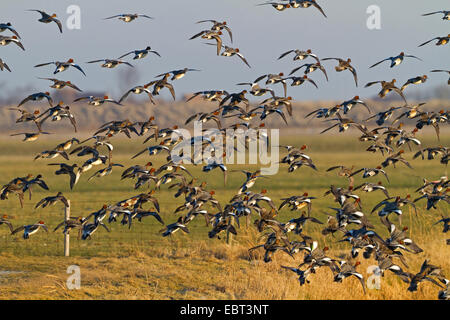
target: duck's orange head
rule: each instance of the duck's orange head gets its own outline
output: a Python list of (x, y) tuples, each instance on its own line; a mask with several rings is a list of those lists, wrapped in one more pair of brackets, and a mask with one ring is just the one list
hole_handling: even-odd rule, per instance
[(12, 39), (17, 39), (17, 36), (12, 36)]
[(400, 56), (404, 56), (404, 52), (402, 52), (401, 51)]
[(411, 198), (411, 196), (412, 195), (408, 194), (406, 196), (407, 199)]
[(71, 58), (67, 61), (69, 63), (73, 63), (75, 61)]
[(46, 93), (45, 91), (45, 95), (47, 95), (47, 96), (51, 94), (47, 91)]
[(399, 151), (399, 154), (403, 154), (405, 151), (403, 149)]
[(349, 64), (351, 61), (351, 59), (349, 57), (347, 61)]
[(284, 73), (282, 71), (280, 74), (279, 72), (279, 76), (284, 76)]
[(308, 195), (308, 192), (306, 192), (302, 195), (305, 197), (309, 196)]
[(263, 127), (265, 127), (265, 123), (262, 123), (258, 126), (262, 128)]
[(235, 50), (236, 52), (240, 52), (239, 48), (236, 48)]
[(155, 168), (151, 168), (150, 171), (150, 173), (152, 173), (156, 171), (156, 169)]
[(402, 231), (407, 231), (408, 229), (408, 227), (406, 226), (404, 227), (403, 227)]
[(303, 79), (307, 79), (308, 78), (306, 74), (305, 76), (304, 74)]
[(360, 98), (358, 95), (354, 97), (354, 100), (359, 100)]
[(51, 16), (52, 18), (56, 18), (58, 16), (56, 14), (52, 14)]
[(328, 248), (327, 246), (323, 248), (323, 251), (328, 251), (329, 250), (329, 246)]
[(382, 184), (382, 182), (380, 180), (377, 184), (381, 186)]
[(216, 191), (212, 190), (208, 193), (212, 196), (216, 193), (214, 192)]
[(172, 127), (172, 128), (176, 130), (177, 128), (178, 130), (178, 126), (176, 125)]
[(285, 6), (286, 8), (290, 8), (290, 4), (286, 4)]
[(42, 225), (45, 224), (44, 221), (41, 220), (37, 223)]
[(359, 261), (357, 261), (354, 266), (356, 267), (362, 263)]
[(305, 145), (306, 144), (302, 145), (300, 149), (303, 150), (304, 150), (308, 147)]
[(225, 21), (222, 22), (223, 25), (227, 25), (227, 22)]
[(104, 99), (108, 99), (110, 98), (106, 95), (102, 98)]
[(376, 169), (381, 169), (382, 167), (381, 166), (377, 166)]
[(146, 167), (152, 166), (152, 162), (147, 162), (145, 166)]
[(7, 219), (8, 217), (6, 214), (2, 216), (3, 219)]
[(34, 113), (36, 115), (40, 113), (40, 111), (39, 110), (35, 110)]
[(308, 49), (306, 52), (309, 54), (312, 52), (311, 49)]
[(266, 194), (267, 193), (267, 189), (262, 189), (261, 192), (262, 194)]
[(288, 98), (287, 96), (287, 100), (292, 100), (292, 97), (290, 95)]
[(108, 208), (107, 207), (107, 205), (105, 204), (101, 207), (104, 209)]

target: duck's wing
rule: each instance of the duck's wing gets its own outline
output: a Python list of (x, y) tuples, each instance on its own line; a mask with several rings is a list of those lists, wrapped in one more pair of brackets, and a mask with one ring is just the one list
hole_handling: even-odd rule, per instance
[(422, 16), (426, 16), (435, 14), (440, 13), (444, 13), (444, 11), (437, 11), (433, 12), (424, 14), (422, 14)]
[(434, 128), (435, 129), (438, 140), (439, 142), (440, 140), (440, 135), (439, 137), (440, 132), (440, 129), (438, 123), (432, 123), (432, 125)]
[(123, 14), (117, 14), (119, 15), (115, 15), (110, 17), (104, 18), (104, 20), (109, 19), (113, 19), (114, 18), (123, 16)]
[(11, 234), (13, 231), (13, 226), (11, 222), (5, 220), (1, 222), (5, 224), (9, 227)]
[(235, 54), (250, 68), (251, 68), (251, 67), (247, 61), (242, 54), (238, 53)]
[(174, 100), (176, 100), (175, 96), (175, 92), (173, 86), (171, 84), (167, 83), (165, 83), (164, 86), (169, 89), (170, 92)]
[(385, 61), (391, 60), (391, 58), (388, 58), (384, 59), (376, 63), (369, 67), (370, 68), (372, 68), (380, 64)]
[(435, 40), (438, 40), (439, 38), (440, 37), (436, 37), (423, 43), (418, 46), (419, 47), (423, 46)]
[(66, 82), (66, 85), (80, 92), (82, 92), (82, 90), (77, 87), (77, 86), (70, 82)]
[(119, 57), (118, 59), (120, 59), (128, 55), (133, 54), (134, 54), (134, 50), (132, 51), (131, 51)]
[(311, 2), (313, 6), (319, 10), (323, 15), (323, 16), (327, 18), (326, 14), (325, 13), (319, 4), (315, 1), (314, 1), (312, 2)]
[[(358, 86), (358, 80), (356, 71), (354, 67), (350, 66), (349, 70), (353, 75), (355, 82), (357, 88)], [(370, 110), (369, 111), (370, 113)]]
[(93, 63), (102, 62), (106, 60), (104, 59), (97, 59), (99, 60), (94, 60), (86, 62), (87, 63)]
[(132, 89), (129, 90), (120, 98), (118, 102), (121, 103), (122, 101), (128, 97), (128, 96), (132, 91)]
[(155, 18), (144, 14), (138, 14), (139, 17), (144, 17), (149, 19), (153, 19)]
[(86, 74), (85, 73), (79, 65), (73, 63), (70, 65), (77, 69), (81, 72), (86, 76)]
[(318, 87), (316, 83), (311, 79), (308, 77), (304, 79), (311, 83), (318, 89)]
[(421, 61), (424, 61), (422, 59), (416, 56), (412, 55), (404, 55), (404, 57), (409, 57), (417, 59)]
[(206, 32), (204, 31), (202, 31), (194, 35), (190, 38), (188, 39), (190, 40), (194, 39), (200, 36)]
[(327, 80), (328, 81), (329, 81), (326, 70), (325, 69), (321, 64), (319, 67), (319, 68), (324, 74)]
[(372, 210), (371, 213), (375, 212), (376, 210), (388, 202), (384, 200), (382, 201), (375, 206)]
[(53, 21), (57, 24), (61, 34), (62, 32), (63, 34), (62, 28), (62, 24), (60, 20), (55, 18), (53, 18), (52, 21)]
[(295, 51), (296, 50), (289, 50), (289, 51), (282, 53), (278, 58), (278, 60), (281, 59), (287, 55)]
[(300, 66), (293, 69), (289, 74), (290, 75), (291, 75), (302, 68), (308, 65), (309, 64), (304, 64)]
[(15, 234), (25, 229), (25, 226), (21, 226), (17, 228), (12, 231), (11, 230), (11, 235)]
[(217, 46), (217, 55), (220, 55), (220, 53), (222, 46), (222, 38), (221, 40), (220, 36), (216, 35), (212, 37), (216, 40)]
[(47, 62), (49, 63), (44, 63), (35, 65), (34, 67), (39, 67), (48, 65), (53, 64), (55, 64), (55, 62)]
[(68, 116), (71, 123), (74, 128), (75, 132), (77, 132), (76, 121), (74, 116), (69, 111)]
[(319, 133), (321, 134), (326, 132), (335, 127), (339, 125), (341, 123), (337, 123), (335, 124), (330, 127), (326, 129)]

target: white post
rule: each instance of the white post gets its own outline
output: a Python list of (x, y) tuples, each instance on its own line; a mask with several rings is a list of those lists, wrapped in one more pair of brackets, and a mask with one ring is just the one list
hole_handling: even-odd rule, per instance
[[(64, 254), (67, 258), (69, 256), (70, 252), (70, 245), (69, 243), (70, 237), (68, 232), (64, 234)], [(70, 217), (70, 200), (67, 200), (69, 206), (64, 208), (65, 218), (66, 223), (69, 221)]]

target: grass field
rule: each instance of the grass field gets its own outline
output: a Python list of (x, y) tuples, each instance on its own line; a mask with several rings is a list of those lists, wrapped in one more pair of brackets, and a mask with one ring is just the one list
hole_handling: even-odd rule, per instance
[[(253, 215), (249, 227), (243, 221), (231, 244), (227, 245), (224, 239), (209, 239), (204, 219), (199, 218), (188, 224), (190, 234), (178, 232), (172, 237), (163, 238), (159, 232), (163, 226), (151, 217), (134, 223), (131, 230), (117, 222), (109, 225), (111, 232), (100, 229), (87, 241), (78, 240), (75, 232), (71, 237), (71, 257), (63, 257), (63, 235), (60, 230), (54, 233), (38, 232), (25, 241), (20, 234), (11, 236), (6, 226), (0, 226), (0, 299), (390, 299), (436, 299), (439, 288), (429, 282), (422, 283), (416, 293), (407, 292), (407, 285), (390, 272), (385, 273), (379, 290), (368, 290), (364, 296), (360, 283), (354, 278), (345, 279), (342, 283), (335, 283), (329, 268), (322, 268), (310, 277), (310, 283), (300, 287), (295, 274), (281, 268), (280, 265), (296, 266), (303, 261), (303, 254), (298, 254), (294, 260), (282, 252), (277, 252), (273, 261), (269, 263), (262, 262), (263, 250), (248, 254), (248, 249), (263, 242), (252, 221), (257, 218)], [(26, 194), (23, 210), (16, 196), (0, 202), (0, 215), (8, 214), (14, 227), (43, 220), (51, 230), (64, 218), (61, 202), (53, 207), (34, 210), (35, 204), (42, 198), (62, 191), (71, 202), (72, 216), (84, 216), (99, 209), (103, 204), (111, 204), (138, 194), (146, 189), (133, 190), (134, 181), (128, 180), (120, 181), (121, 168), (114, 168), (112, 175), (87, 182), (87, 178), (100, 166), (84, 174), (72, 192), (69, 188), (68, 176), (54, 176), (55, 168), (46, 164), (62, 160), (32, 160), (36, 153), (53, 147), (65, 138), (59, 140), (43, 139), (33, 143), (26, 143), (4, 139), (0, 141), (0, 176), (2, 185), (19, 176), (42, 174), (50, 189), (49, 193), (35, 187), (31, 201)], [(266, 179), (259, 179), (251, 191), (260, 192), (264, 187), (277, 206), (281, 203), (280, 198), (305, 193), (318, 197), (313, 203), (312, 215), (323, 222), (328, 218), (324, 212), (333, 213), (328, 207), (336, 206), (331, 195), (324, 198), (323, 194), (331, 184), (346, 186), (348, 180), (337, 176), (336, 172), (324, 172), (329, 167), (335, 165), (362, 167), (375, 167), (385, 159), (380, 155), (364, 152), (367, 146), (352, 135), (329, 133), (325, 135), (292, 135), (281, 140), (283, 144), (308, 145), (306, 152), (311, 156), (320, 172), (303, 167), (289, 174), (286, 165), (281, 165), (279, 173)], [(411, 272), (417, 273), (424, 259), (443, 268), (445, 275), (450, 276), (450, 248), (445, 242), (449, 235), (442, 233), (442, 226), (432, 225), (442, 214), (448, 215), (448, 204), (440, 202), (437, 210), (425, 211), (426, 200), (417, 203), (419, 210), (418, 218), (406, 207), (402, 224), (408, 226), (411, 237), (425, 251), (417, 255), (405, 253)], [(436, 160), (412, 160), (413, 153), (406, 148), (405, 158), (414, 166), (412, 170), (401, 164), (396, 168), (386, 168), (392, 183), (378, 177), (366, 180), (372, 182), (383, 181), (391, 195), (405, 196), (410, 192), (413, 199), (421, 195), (412, 193), (422, 184), (422, 178), (435, 179), (447, 174), (446, 168)], [(222, 171), (215, 170), (207, 174), (201, 172), (201, 166), (187, 166), (194, 176), (208, 183), (207, 189), (216, 191), (216, 197), (223, 206), (237, 192), (245, 177), (242, 173), (229, 172), (227, 186), (223, 185)], [(148, 154), (130, 161), (131, 156), (142, 149), (142, 138), (124, 139), (114, 138), (113, 161), (127, 166), (146, 163), (149, 159)], [(351, 250), (349, 243), (337, 243), (341, 236), (323, 236), (320, 232), (323, 226), (315, 224), (306, 224), (304, 233), (316, 239), (321, 247), (330, 246), (330, 256), (337, 257)], [(172, 212), (185, 201), (175, 197), (165, 184), (156, 194), (161, 206), (161, 216), (166, 224), (175, 222), (179, 215)], [(363, 211), (382, 236), (388, 236), (387, 229), (380, 224), (378, 215), (369, 213), (375, 204), (384, 199), (382, 192), (357, 193), (361, 195)], [(66, 289), (67, 267), (74, 264), (81, 267), (81, 290)], [(419, 136), (424, 146), (449, 145), (450, 134), (443, 132), (439, 143), (435, 136)], [(358, 256), (361, 263), (357, 270), (368, 278), (367, 267), (376, 263), (372, 258), (368, 260)], [(276, 218), (283, 223), (300, 214), (284, 208)], [(229, 169), (256, 169), (257, 166), (231, 165)], [(151, 158), (156, 169), (163, 163), (163, 157)], [(87, 157), (79, 158), (71, 157), (70, 163), (82, 163)], [(359, 175), (355, 180), (356, 185), (364, 181)]]

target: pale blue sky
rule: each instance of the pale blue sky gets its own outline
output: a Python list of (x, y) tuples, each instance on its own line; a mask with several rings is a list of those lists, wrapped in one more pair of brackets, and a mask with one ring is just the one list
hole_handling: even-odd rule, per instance
[[(411, 77), (427, 74), (431, 77), (422, 88), (431, 88), (446, 83), (447, 76), (428, 72), (434, 68), (449, 69), (450, 45), (437, 47), (432, 44), (419, 48), (419, 44), (437, 36), (444, 36), (450, 32), (450, 22), (441, 20), (441, 15), (421, 17), (422, 13), (440, 10), (449, 10), (449, 0), (420, 1), (416, 0), (317, 0), (329, 18), (324, 18), (316, 8), (300, 9), (288, 9), (280, 13), (270, 6), (255, 6), (264, 0), (174, 0), (168, 1), (128, 0), (91, 1), (85, 0), (1, 0), (0, 22), (11, 22), (21, 36), (26, 52), (12, 45), (0, 48), (0, 57), (9, 64), (13, 72), (0, 72), (0, 83), (7, 84), (1, 87), (0, 96), (15, 88), (30, 85), (30, 89), (22, 95), (47, 90), (49, 83), (36, 77), (53, 77), (54, 67), (33, 68), (34, 64), (72, 58), (85, 70), (87, 77), (73, 69), (56, 75), (59, 79), (70, 80), (83, 89), (97, 90), (118, 99), (126, 85), (118, 83), (126, 66), (103, 70), (98, 64), (86, 64), (90, 59), (115, 58), (129, 51), (150, 45), (161, 54), (162, 58), (153, 55), (141, 60), (131, 61), (137, 72), (131, 83), (136, 86), (153, 80), (154, 76), (163, 72), (186, 67), (201, 69), (203, 72), (192, 72), (174, 84), (177, 95), (203, 90), (222, 89), (237, 91), (243, 89), (235, 83), (251, 81), (262, 74), (283, 72), (287, 74), (302, 62), (295, 62), (289, 57), (277, 61), (278, 55), (290, 49), (311, 49), (321, 57), (350, 57), (358, 73), (360, 86), (356, 88), (350, 72), (335, 73), (333, 61), (323, 61), (331, 80), (327, 83), (321, 73), (316, 72), (310, 75), (318, 84), (319, 90), (309, 85), (289, 88), (288, 94), (299, 100), (343, 99), (358, 95), (368, 97), (378, 93), (378, 87), (362, 88), (367, 81), (397, 79), (402, 83)], [(251, 70), (236, 57), (229, 58), (216, 56), (214, 48), (203, 44), (204, 39), (187, 40), (193, 35), (209, 26), (194, 23), (203, 19), (225, 20), (232, 29), (234, 41), (231, 45), (239, 48), (252, 67)], [(406, 60), (400, 66), (390, 69), (387, 63), (368, 70), (370, 65), (382, 59), (399, 53), (401, 51), (421, 57), (424, 61)], [(67, 17), (66, 9), (71, 3), (81, 7), (81, 30), (68, 30), (65, 25)], [(50, 13), (56, 13), (63, 23), (63, 34), (58, 33), (57, 25), (38, 23), (39, 14), (25, 9), (40, 9)], [(368, 30), (366, 8), (373, 4), (381, 7), (381, 30)], [(102, 19), (120, 13), (142, 13), (155, 17), (154, 21), (140, 17), (131, 23)], [(230, 44), (228, 34), (223, 35), (226, 44)], [(278, 94), (282, 94), (279, 86), (275, 86)], [(171, 97), (163, 92), (162, 97)], [(10, 35), (7, 31), (1, 35)]]

